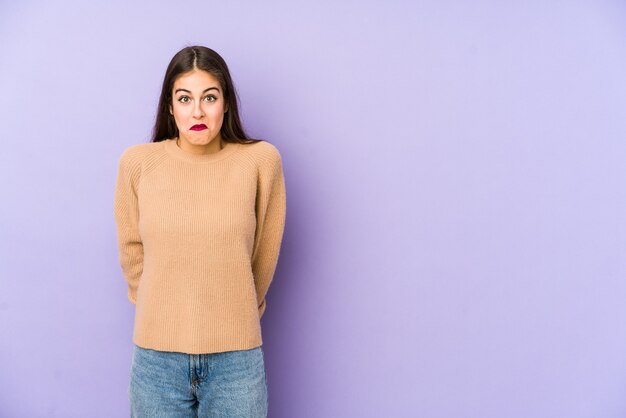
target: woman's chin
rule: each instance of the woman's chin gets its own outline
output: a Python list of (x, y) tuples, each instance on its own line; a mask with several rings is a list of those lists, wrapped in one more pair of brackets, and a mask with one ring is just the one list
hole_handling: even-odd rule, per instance
[(202, 146), (210, 144), (214, 138), (207, 137), (206, 135), (204, 136), (200, 136), (196, 134), (193, 134), (189, 136), (188, 135), (187, 139), (190, 144), (195, 145)]

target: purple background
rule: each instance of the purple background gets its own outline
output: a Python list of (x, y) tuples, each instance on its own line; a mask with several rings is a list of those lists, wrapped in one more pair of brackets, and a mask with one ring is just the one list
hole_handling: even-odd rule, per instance
[(113, 215), (113, 194), (118, 158), (125, 147), (148, 140), (164, 71), (173, 54), (186, 45), (201, 44), (214, 48), (228, 61), (242, 102), (244, 121), (251, 134), (276, 144), (283, 157), (288, 199), (287, 224), (278, 269), (269, 294), (263, 329), (272, 418), (396, 417), (461, 418), (606, 418), (626, 415), (626, 6), (621, 1), (474, 1), (432, 1), (254, 2), (102, 2), (0, 2), (0, 105), (2, 140), (0, 155), (0, 417), (128, 417), (127, 389), (131, 359), (133, 314), (118, 262)]

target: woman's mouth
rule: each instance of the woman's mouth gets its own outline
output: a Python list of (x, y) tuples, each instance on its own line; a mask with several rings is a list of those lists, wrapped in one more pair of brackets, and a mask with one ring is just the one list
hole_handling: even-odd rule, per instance
[(196, 124), (190, 128), (190, 130), (199, 131), (207, 129), (207, 126), (203, 124)]

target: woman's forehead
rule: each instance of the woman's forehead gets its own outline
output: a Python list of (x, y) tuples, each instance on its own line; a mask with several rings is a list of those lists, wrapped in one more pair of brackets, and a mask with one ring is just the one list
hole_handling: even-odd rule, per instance
[(206, 71), (195, 69), (192, 71), (182, 74), (175, 80), (173, 88), (175, 90), (181, 88), (190, 91), (194, 91), (203, 92), (212, 87), (221, 90), (219, 80), (214, 76)]

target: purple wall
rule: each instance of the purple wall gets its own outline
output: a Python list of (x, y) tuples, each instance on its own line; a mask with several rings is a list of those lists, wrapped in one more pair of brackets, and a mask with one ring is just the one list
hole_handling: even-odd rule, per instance
[(113, 191), (118, 158), (125, 147), (148, 140), (164, 69), (174, 53), (187, 44), (203, 44), (218, 50), (230, 65), (241, 98), (246, 125), (252, 134), (276, 144), (283, 156), (288, 198), (287, 226), (278, 271), (269, 293), (263, 328), (272, 418), (503, 418), (609, 418), (626, 417), (626, 4), (618, 1), (556, 2), (439, 1), (319, 2), (175, 2), (16, 2), (0, 2), (0, 186), (0, 417), (128, 417), (127, 389), (131, 357), (133, 312), (118, 263), (113, 214)]

